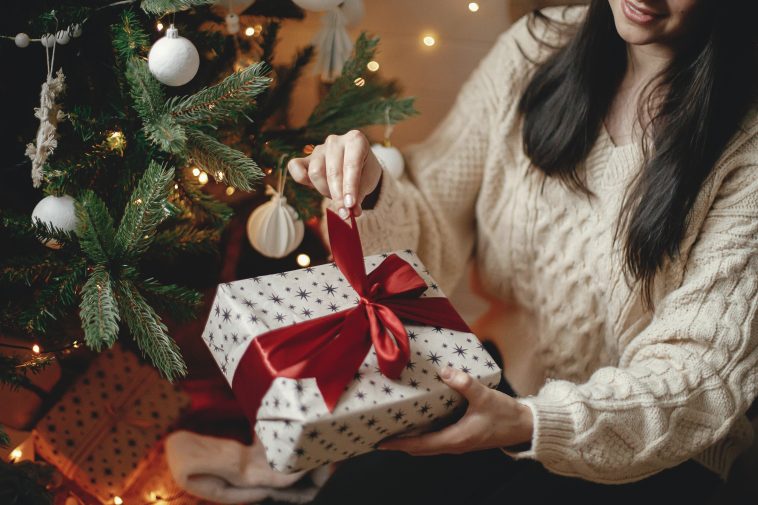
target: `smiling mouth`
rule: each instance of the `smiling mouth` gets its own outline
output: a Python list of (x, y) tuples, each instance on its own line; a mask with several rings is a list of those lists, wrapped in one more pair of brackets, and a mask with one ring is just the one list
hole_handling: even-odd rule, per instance
[(636, 5), (630, 0), (621, 0), (622, 10), (625, 16), (631, 21), (640, 24), (647, 24), (663, 16), (662, 15)]

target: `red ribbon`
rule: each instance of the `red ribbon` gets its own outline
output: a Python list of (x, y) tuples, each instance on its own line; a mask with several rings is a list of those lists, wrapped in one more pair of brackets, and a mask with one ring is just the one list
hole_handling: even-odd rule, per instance
[(471, 331), (445, 297), (419, 297), (427, 288), (426, 282), (407, 262), (395, 254), (390, 255), (367, 276), (355, 217), (351, 214), (352, 227), (328, 209), (327, 214), (328, 231), (335, 263), (360, 298), (360, 304), (345, 310), (270, 331), (254, 338), (239, 363), (234, 375), (232, 388), (248, 418), (254, 420), (263, 397), (276, 376), (295, 379), (315, 378), (329, 411), (333, 411), (343, 391), (353, 378), (373, 344), (381, 373), (392, 379), (399, 378), (410, 357), (409, 338), (401, 319), (461, 331)]

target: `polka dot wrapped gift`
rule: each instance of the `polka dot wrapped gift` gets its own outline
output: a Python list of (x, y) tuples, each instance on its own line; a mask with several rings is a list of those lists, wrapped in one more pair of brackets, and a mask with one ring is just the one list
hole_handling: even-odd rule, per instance
[(115, 497), (125, 496), (148, 462), (148, 456), (189, 402), (189, 398), (175, 386), (160, 377), (154, 368), (140, 362), (136, 355), (116, 344), (112, 349), (102, 352), (91, 364), (89, 368), (66, 392), (61, 399), (37, 425), (34, 431), (35, 449), (40, 456), (58, 468), (61, 473), (103, 504), (112, 504)]
[(462, 403), (462, 397), (443, 383), (438, 374), (441, 367), (453, 366), (492, 388), (498, 385), (502, 371), (458, 315), (415, 253), (411, 249), (363, 257), (357, 229), (328, 211), (329, 235), (335, 263), (220, 284), (202, 337), (260, 438), (271, 468), (287, 473), (310, 469), (373, 450), (376, 443), (390, 435), (430, 429), (441, 422), (447, 422)]

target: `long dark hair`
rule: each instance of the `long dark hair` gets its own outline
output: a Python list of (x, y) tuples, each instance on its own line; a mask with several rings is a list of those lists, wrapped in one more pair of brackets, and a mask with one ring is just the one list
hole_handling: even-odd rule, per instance
[[(650, 145), (643, 142), (644, 165), (624, 197), (613, 243), (624, 235), (624, 272), (639, 281), (645, 307), (651, 308), (653, 278), (666, 259), (676, 257), (687, 226), (689, 213), (700, 189), (755, 98), (756, 88), (756, 2), (702, 0), (709, 12), (701, 13), (701, 29), (644, 92), (638, 113), (650, 118), (642, 136), (652, 138)], [(560, 28), (576, 30), (565, 45), (554, 49), (547, 60), (539, 63), (519, 102), (519, 109), (524, 118), (523, 139), (525, 151), (534, 166), (549, 176), (556, 176), (571, 188), (593, 196), (577, 170), (594, 145), (627, 65), (627, 46), (616, 30), (608, 0), (592, 0), (582, 24)], [(528, 21), (532, 27), (539, 22), (548, 24), (554, 31), (556, 22), (536, 11)]]

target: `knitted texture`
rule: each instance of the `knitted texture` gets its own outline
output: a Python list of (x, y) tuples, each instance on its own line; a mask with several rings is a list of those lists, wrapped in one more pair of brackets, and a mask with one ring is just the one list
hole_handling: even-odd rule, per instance
[[(752, 109), (739, 132), (733, 137), (697, 196), (677, 260), (666, 262), (654, 282), (654, 311), (644, 311), (638, 287), (625, 282), (621, 244), (611, 241), (625, 191), (643, 162), (642, 150), (636, 145), (615, 146), (604, 129), (579, 171), (597, 198), (586, 198), (532, 167), (523, 150), (518, 99), (534, 65), (550, 48), (537, 44), (522, 18), (501, 36), (462, 88), (448, 115), (427, 139), (404, 150), (408, 169), (400, 180), (385, 175), (376, 206), (357, 219), (365, 254), (408, 248), (415, 249), (446, 293), (461, 280), (466, 262), (473, 253), (484, 285), (493, 296), (514, 301), (534, 316), (538, 364), (527, 369), (542, 388), (518, 400), (533, 409), (535, 429), (530, 450), (508, 455), (539, 460), (551, 472), (606, 483), (635, 481), (693, 458), (725, 479), (736, 456), (751, 443), (753, 434), (744, 414), (758, 392), (758, 114)], [(549, 17), (580, 19), (585, 9), (544, 9)], [(552, 37), (544, 28), (536, 36)]]

